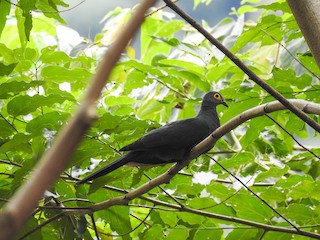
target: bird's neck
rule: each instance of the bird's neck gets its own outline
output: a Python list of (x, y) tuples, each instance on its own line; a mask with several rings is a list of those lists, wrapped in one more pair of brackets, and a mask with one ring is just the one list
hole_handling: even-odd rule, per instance
[(197, 117), (199, 117), (211, 122), (216, 121), (215, 124), (216, 122), (217, 127), (220, 126), (220, 123), (218, 115), (216, 109), (216, 107), (210, 106), (201, 106), (200, 112), (198, 113)]
[(198, 112), (198, 116), (204, 116), (217, 117), (218, 119), (218, 113), (217, 115), (216, 107), (210, 106), (206, 106), (202, 105), (199, 114)]

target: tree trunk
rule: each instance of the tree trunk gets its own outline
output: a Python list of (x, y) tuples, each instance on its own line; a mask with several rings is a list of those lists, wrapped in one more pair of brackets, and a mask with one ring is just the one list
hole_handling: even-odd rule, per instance
[(320, 7), (320, 0), (287, 0), (287, 1), (300, 28), (313, 55), (316, 61), (318, 66), (320, 67), (320, 51), (319, 53), (320, 47), (320, 13), (319, 15)]

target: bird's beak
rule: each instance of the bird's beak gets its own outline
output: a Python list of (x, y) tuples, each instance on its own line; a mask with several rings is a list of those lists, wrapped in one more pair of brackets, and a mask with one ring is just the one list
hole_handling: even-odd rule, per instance
[(228, 107), (228, 105), (224, 100), (220, 103), (223, 105), (227, 107)]

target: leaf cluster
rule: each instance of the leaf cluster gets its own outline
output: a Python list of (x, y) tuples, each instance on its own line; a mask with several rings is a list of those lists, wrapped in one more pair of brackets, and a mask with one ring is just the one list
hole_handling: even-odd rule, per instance
[[(72, 163), (58, 182), (47, 193), (21, 235), (31, 239), (73, 239), (79, 237), (92, 240), (98, 231), (100, 238), (107, 239), (115, 235), (125, 239), (175, 239), (292, 239), (292, 234), (274, 232), (183, 211), (177, 211), (171, 206), (175, 204), (194, 209), (275, 226), (296, 227), (312, 232), (319, 231), (320, 198), (319, 191), (319, 136), (306, 127), (305, 123), (288, 111), (273, 113), (270, 118), (264, 116), (249, 121), (218, 142), (208, 156), (201, 156), (163, 187), (154, 189), (141, 198), (131, 201), (129, 206), (116, 206), (94, 213), (94, 217), (86, 216), (64, 216), (54, 221), (48, 222), (61, 212), (60, 207), (84, 207), (116, 197), (147, 182), (165, 171), (169, 166), (134, 168), (124, 167), (88, 185), (75, 187), (74, 183), (77, 177), (109, 163), (122, 155), (117, 150), (140, 137), (147, 132), (167, 122), (195, 116), (204, 93), (213, 89), (221, 92), (230, 108), (218, 108), (223, 123), (240, 113), (255, 106), (274, 100), (255, 84), (236, 66), (202, 36), (183, 21), (174, 17), (165, 10), (155, 12), (147, 17), (141, 28), (138, 48), (128, 47), (114, 70), (98, 104), (99, 119), (86, 135), (81, 145), (72, 157)], [(131, 14), (131, 10), (117, 9), (106, 16), (104, 30), (96, 36), (94, 42), (84, 39), (80, 42), (71, 42), (72, 51), (65, 51), (56, 30), (63, 21), (56, 10), (58, 5), (67, 6), (63, 1), (21, 1), (9, 16), (12, 6), (6, 1), (0, 1), (0, 29), (0, 186), (1, 206), (5, 203), (28, 176), (44, 151), (50, 147), (54, 137), (74, 111), (95, 71), (102, 51), (110, 45), (118, 32), (114, 30), (114, 24), (123, 25)], [(286, 97), (319, 102), (319, 71), (308, 49), (286, 2), (279, 0), (264, 6), (254, 1), (243, 1), (241, 8), (232, 11), (236, 18), (225, 18), (215, 26), (202, 22), (207, 29), (263, 79)], [(244, 13), (261, 10), (261, 15), (256, 21), (245, 20)], [(240, 185), (238, 178), (271, 206), (268, 206)], [(14, 25), (5, 20), (7, 15), (16, 20)], [(296, 140), (310, 149), (311, 153), (297, 145)], [(30, 11), (41, 11), (39, 15), (33, 16)], [(305, 239), (299, 235), (294, 239)], [(196, 8), (200, 1), (195, 1)]]

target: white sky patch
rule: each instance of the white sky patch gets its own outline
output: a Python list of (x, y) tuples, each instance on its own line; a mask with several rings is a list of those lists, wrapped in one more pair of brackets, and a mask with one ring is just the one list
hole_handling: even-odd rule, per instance
[(74, 47), (83, 41), (83, 37), (80, 36), (78, 32), (68, 27), (60, 25), (61, 26), (57, 26), (56, 31), (56, 32), (58, 39), (60, 49), (65, 52), (69, 54)]
[(23, 116), (23, 118), (25, 121), (29, 121), (33, 119), (33, 116), (30, 114)]
[(271, 163), (278, 167), (282, 169), (286, 166), (285, 165), (282, 161), (278, 159), (274, 156), (273, 155), (269, 155), (269, 159)]
[(206, 191), (206, 189), (203, 189), (200, 193), (200, 198), (210, 197), (211, 196), (209, 192)]
[[(253, 176), (239, 177), (238, 175), (238, 177), (241, 181), (243, 183), (247, 186), (252, 186), (254, 182), (255, 178), (257, 175)], [(234, 181), (233, 186), (234, 189), (238, 190), (244, 187), (243, 186), (239, 181)]]
[(63, 91), (70, 92), (71, 92), (71, 84), (67, 82), (62, 82), (64, 83), (59, 84), (59, 89)]
[(27, 91), (27, 95), (32, 97), (33, 96), (37, 94), (42, 95), (44, 95), (44, 90), (42, 86), (39, 86), (37, 90), (36, 92), (36, 90), (31, 88)]
[(217, 179), (217, 175), (212, 173), (213, 172), (199, 172), (195, 173), (192, 180), (194, 183), (198, 183), (204, 185), (208, 185), (213, 179)]

